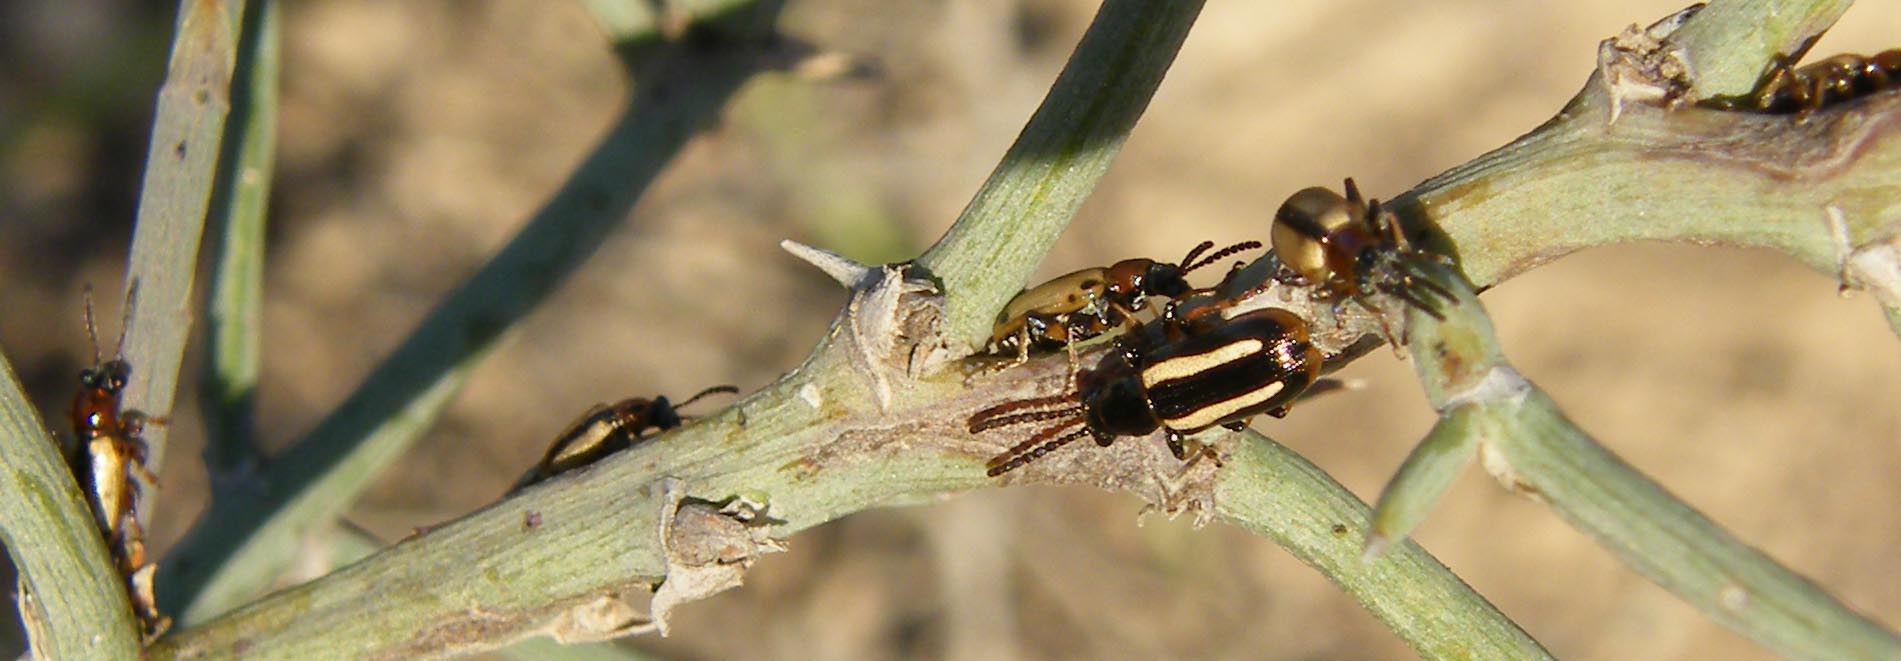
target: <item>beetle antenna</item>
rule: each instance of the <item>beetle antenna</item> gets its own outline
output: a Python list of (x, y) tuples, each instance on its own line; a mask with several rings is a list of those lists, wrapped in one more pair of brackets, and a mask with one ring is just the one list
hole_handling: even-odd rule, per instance
[(83, 286), (84, 314), (84, 321), (93, 355), (93, 365), (99, 365), (102, 361), (97, 340), (92, 301), (92, 286), (89, 282)]
[(1028, 464), (1069, 443), (1088, 434), (1090, 430), (1085, 427), (1045, 442), (1044, 439), (1081, 421), (1077, 420), (1048, 428), (1008, 451), (988, 461), (986, 474), (992, 478)]
[(970, 432), (977, 433), (988, 430), (1030, 422), (1038, 422), (1074, 416), (1083, 409), (1082, 405), (1079, 404), (1063, 408), (1039, 411), (1034, 411), (989, 417), (982, 420), (973, 420), (968, 423)]
[(122, 315), (118, 338), (115, 344), (114, 355), (115, 359), (123, 356), (123, 347), (132, 319), (133, 312), (139, 287), (139, 281), (135, 278), (129, 284), (123, 306)]
[(1025, 409), (1047, 406), (1053, 404), (1064, 404), (1059, 410), (1071, 410), (1081, 405), (1073, 394), (1014, 400), (993, 406), (974, 413), (967, 420), (973, 432), (991, 428), (998, 425), (988, 425), (987, 421), (1002, 415)]
[(1205, 240), (1191, 249), (1179, 264), (1181, 265), (1183, 271), (1185, 272), (1191, 268), (1187, 265), (1195, 261), (1198, 256), (1205, 251), (1213, 247), (1213, 241)]
[[(1258, 241), (1244, 241), (1224, 248), (1191, 265), (1186, 264), (1189, 260), (1184, 260), (1183, 273), (1213, 264), (1226, 257), (1243, 251), (1263, 247), (1262, 243)], [(1212, 244), (1209, 242), (1203, 242), (1203, 248)]]
[(674, 405), (675, 408), (683, 407), (692, 403), (708, 395), (717, 393), (736, 394), (739, 392), (736, 386), (730, 385), (718, 385), (720, 386), (709, 387)]

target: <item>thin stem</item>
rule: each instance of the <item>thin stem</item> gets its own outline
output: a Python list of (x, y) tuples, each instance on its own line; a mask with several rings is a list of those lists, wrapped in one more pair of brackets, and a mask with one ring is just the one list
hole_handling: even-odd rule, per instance
[[(640, 52), (641, 81), (629, 108), (568, 182), (490, 262), (447, 297), (394, 352), (375, 368), (358, 389), (301, 441), (285, 453), (262, 478), (271, 490), (265, 498), (242, 492), (215, 497), (208, 513), (160, 568), (161, 597), (182, 622), (188, 625), (225, 611), (261, 593), (293, 559), (297, 543), (314, 527), (330, 524), (389, 465), (405, 452), (464, 383), (469, 372), (601, 245), (601, 238), (626, 218), (639, 196), (691, 136), (696, 134), (761, 63), (750, 51), (704, 53), (688, 48)], [(770, 16), (778, 5), (766, 2), (754, 8)]]
[(102, 536), (62, 454), (61, 436), (49, 434), (4, 357), (0, 357), (0, 478), (0, 538), (19, 573), (19, 604), (31, 649), (38, 658), (133, 658), (140, 642), (124, 583), (107, 551)]
[(1107, 0), (1042, 103), (989, 178), (942, 239), (917, 260), (941, 278), (947, 291), (956, 292), (949, 298), (945, 335), (968, 346), (979, 346), (988, 335), (997, 309), (1015, 295), (1107, 170), (1163, 79), (1203, 4), (1201, 0), (1158, 2), (1143, 0)]
[(264, 271), (266, 214), (274, 163), (280, 31), (278, 25), (279, 3), (275, 0), (261, 0), (245, 17), (233, 94), (234, 110), (227, 127), (219, 179), (213, 198), (213, 225), (219, 233), (205, 321), (208, 347), (200, 402), (206, 422), (206, 464), (214, 478), (249, 470), (257, 460), (253, 421), (260, 366), (259, 330)]

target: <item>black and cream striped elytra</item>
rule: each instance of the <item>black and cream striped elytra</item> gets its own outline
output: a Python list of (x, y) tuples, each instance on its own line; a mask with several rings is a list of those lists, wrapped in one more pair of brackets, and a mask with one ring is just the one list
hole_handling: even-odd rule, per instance
[(1318, 379), (1325, 356), (1311, 343), (1306, 322), (1289, 311), (1269, 308), (1222, 320), (1216, 313), (1183, 324), (1169, 319), (1153, 321), (1118, 341), (1118, 350), (1078, 376), (1078, 390), (1061, 396), (1015, 400), (974, 413), (967, 422), (971, 433), (1031, 422), (1055, 422), (987, 462), (988, 475), (996, 476), (1025, 465), (1086, 434), (1105, 447), (1121, 436), (1141, 436), (1166, 429), (1168, 446), (1177, 458), (1187, 458), (1182, 438), (1218, 425), (1240, 430), (1251, 417), (1264, 412), (1278, 417)]
[(1319, 351), (1308, 341), (1306, 323), (1288, 311), (1270, 308), (1226, 321), (1211, 332), (1196, 334), (1162, 345), (1145, 355), (1138, 371), (1150, 405), (1161, 425), (1186, 434), (1236, 420), (1244, 420), (1258, 413), (1278, 411), (1314, 382), (1323, 361)]

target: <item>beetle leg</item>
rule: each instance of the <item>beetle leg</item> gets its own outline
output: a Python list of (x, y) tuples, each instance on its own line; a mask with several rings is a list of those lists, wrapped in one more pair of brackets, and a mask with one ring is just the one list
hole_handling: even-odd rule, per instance
[(145, 443), (135, 435), (129, 435), (123, 439), (114, 439), (113, 443), (116, 450), (122, 453), (128, 458), (126, 469), (141, 480), (155, 488), (159, 487), (158, 478), (146, 467), (147, 455)]
[(1073, 334), (1066, 334), (1064, 346), (1067, 354), (1068, 369), (1064, 392), (1078, 392), (1078, 382), (1080, 370), (1080, 361), (1077, 353)]
[(1356, 296), (1346, 300), (1353, 301), (1369, 312), (1379, 322), (1382, 333), (1387, 339), (1397, 357), (1403, 360), (1406, 356), (1402, 348), (1406, 341), (1403, 330), (1400, 334), (1395, 334), (1389, 320), (1382, 309), (1364, 297)]

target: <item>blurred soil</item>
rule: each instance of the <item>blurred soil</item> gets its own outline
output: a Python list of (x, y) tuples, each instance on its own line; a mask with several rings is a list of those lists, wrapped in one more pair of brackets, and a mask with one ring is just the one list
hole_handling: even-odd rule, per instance
[[(877, 79), (817, 84), (777, 77), (759, 79), (666, 172), (594, 258), (482, 366), (433, 432), (356, 506), (349, 519), (389, 539), (491, 502), (539, 455), (546, 440), (588, 404), (632, 395), (682, 395), (719, 382), (754, 390), (798, 363), (844, 298), (833, 284), (776, 248), (787, 236), (876, 260), (912, 255), (947, 227), (1016, 135), (1096, 7), (1077, 0), (811, 1), (790, 3), (785, 30), (822, 47), (875, 58)], [(587, 13), (575, 2), (312, 0), (287, 4), (282, 117), (264, 317), (263, 435), (275, 449), (300, 438), (447, 292), (492, 254), (560, 183), (619, 112), (628, 84)], [(1901, 574), (1891, 568), (1901, 544), (1900, 348), (1869, 297), (1838, 298), (1834, 281), (1772, 252), (1640, 244), (1576, 255), (1502, 285), (1485, 297), (1514, 362), (1619, 454), (1734, 532), (1890, 626), (1901, 625)], [(628, 644), (676, 658), (1402, 658), (1411, 653), (1351, 600), (1269, 542), (1229, 528), (1139, 518), (1131, 497), (1045, 487), (974, 494), (935, 505), (866, 513), (801, 535), (755, 568), (746, 587), (678, 611), (671, 637)], [(1136, 255), (1173, 258), (1199, 240), (1265, 239), (1267, 219), (1288, 192), (1350, 176), (1382, 198), (1508, 141), (1549, 117), (1585, 80), (1598, 39), (1676, 10), (1675, 2), (1211, 2), (1160, 93), (1108, 177), (1046, 263), (1046, 275)], [(115, 290), (127, 243), (151, 105), (170, 32), (170, 3), (23, 1), (0, 11), (0, 341), (50, 419), (60, 415), (88, 350), (79, 323), (81, 282)], [(1507, 495), (1476, 469), (1462, 477), (1417, 538), (1562, 658), (1765, 658), (1769, 655), (1649, 584), (1541, 506)], [(1368, 388), (1316, 400), (1288, 419), (1256, 424), (1370, 500), (1432, 420), (1406, 365), (1381, 351), (1348, 370)], [(206, 497), (195, 410), (179, 409), (152, 534), (160, 552), (185, 531)], [(1882, 50), (1901, 21), (1901, 5), (1863, 2), (1815, 52)]]

